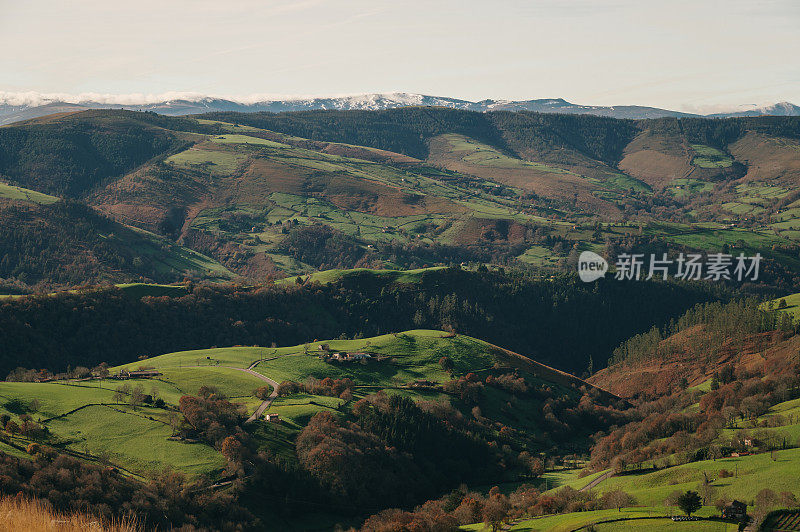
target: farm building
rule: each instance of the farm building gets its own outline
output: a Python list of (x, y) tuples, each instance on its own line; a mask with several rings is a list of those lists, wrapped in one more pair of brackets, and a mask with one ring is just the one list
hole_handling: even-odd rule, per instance
[(737, 500), (735, 500), (727, 505), (722, 509), (722, 517), (726, 519), (731, 519), (740, 520), (746, 516), (746, 512), (747, 506), (746, 504)]
[(150, 378), (162, 375), (161, 373), (154, 369), (149, 370), (138, 370), (132, 371), (122, 370), (117, 374), (114, 375), (113, 378), (118, 379), (143, 378)]
[(373, 357), (371, 355), (364, 353), (357, 353), (337, 352), (332, 354), (329, 358), (329, 360), (344, 362), (358, 361), (363, 360), (371, 359)]
[(265, 419), (267, 422), (274, 423), (280, 423), (281, 421), (279, 415), (276, 413), (268, 413), (265, 415)]

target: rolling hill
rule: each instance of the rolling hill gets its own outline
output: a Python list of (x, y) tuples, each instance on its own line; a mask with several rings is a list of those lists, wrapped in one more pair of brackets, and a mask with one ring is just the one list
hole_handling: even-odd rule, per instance
[(774, 117), (711, 120), (692, 118), (634, 121), (591, 116), (498, 111), (481, 113), (451, 109), (418, 107), (377, 111), (322, 111), (291, 113), (213, 113), (194, 119), (115, 110), (66, 113), (0, 128), (0, 171), (9, 185), (79, 199), (122, 223), (157, 233), (216, 260), (235, 273), (252, 280), (354, 266), (411, 268), (457, 262), (500, 262), (549, 268), (566, 266), (573, 251), (610, 249), (609, 245), (647, 239), (647, 244), (677, 252), (685, 249), (757, 251), (778, 265), (773, 282), (785, 290), (794, 282), (788, 270), (797, 267), (796, 203), (800, 178), (796, 165), (800, 118)]
[[(2, 451), (21, 458), (43, 447), (89, 462), (112, 467), (131, 480), (145, 482), (157, 477), (165, 467), (184, 473), (191, 480), (230, 484), (230, 456), (224, 447), (212, 443), (193, 420), (187, 397), (207, 397), (239, 403), (240, 438), (248, 438), (257, 449), (313, 471), (300, 451), (311, 425), (322, 413), (344, 422), (365, 417), (370, 402), (388, 401), (425, 418), (436, 436), (484, 449), (492, 463), (504, 455), (503, 475), (510, 478), (527, 473), (514, 462), (521, 451), (537, 453), (557, 446), (579, 452), (590, 444), (590, 432), (611, 422), (607, 409), (620, 401), (579, 379), (516, 354), (469, 337), (439, 331), (415, 330), (363, 339), (316, 341), (292, 347), (227, 347), (178, 352), (148, 358), (88, 375), (86, 368), (39, 382), (0, 382), (0, 410), (6, 427), (19, 426), (22, 430), (8, 428), (0, 437)], [(337, 362), (335, 353), (365, 353), (370, 356), (358, 361)], [(280, 415), (280, 423), (266, 423), (259, 419), (265, 413)], [(414, 468), (431, 466), (417, 453)], [(453, 480), (431, 479), (425, 482), (452, 484)], [(565, 420), (583, 420), (567, 429)], [(340, 382), (346, 392), (330, 392)], [(470, 443), (466, 444), (460, 433), (470, 434)], [(286, 525), (302, 527), (303, 519)], [(137, 376), (136, 371), (150, 372), (148, 377)], [(249, 466), (246, 478), (256, 475)], [(380, 420), (371, 421), (379, 431)]]

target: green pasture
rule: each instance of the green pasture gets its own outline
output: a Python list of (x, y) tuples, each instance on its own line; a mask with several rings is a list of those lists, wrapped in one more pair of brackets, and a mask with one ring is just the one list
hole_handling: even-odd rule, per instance
[(113, 389), (110, 383), (106, 383), (101, 389), (99, 381), (87, 381), (71, 384), (53, 382), (46, 383), (0, 382), (0, 410), (13, 416), (19, 414), (9, 409), (7, 405), (15, 405), (20, 402), (29, 406), (34, 399), (38, 404), (35, 410), (28, 410), (27, 413), (35, 420), (40, 418), (45, 419), (60, 415), (87, 404), (94, 403), (113, 403)]
[(211, 142), (218, 144), (241, 144), (259, 146), (264, 146), (274, 148), (291, 148), (290, 145), (256, 137), (238, 134), (226, 134), (210, 138)]
[[(641, 505), (660, 505), (674, 491), (697, 490), (699, 483), (704, 480), (703, 472), (715, 479), (713, 483), (717, 498), (724, 497), (746, 501), (752, 501), (760, 489), (769, 488), (776, 492), (789, 491), (797, 493), (800, 489), (800, 449), (788, 449), (777, 452), (776, 461), (767, 453), (695, 462), (671, 467), (652, 472), (635, 473), (612, 477), (602, 482), (594, 488), (598, 494), (615, 489), (621, 489), (633, 495)], [(718, 473), (723, 468), (735, 473), (735, 477), (719, 478)]]
[(699, 144), (691, 144), (694, 154), (692, 158), (692, 165), (702, 168), (726, 168), (731, 166), (733, 162), (733, 158), (721, 151), (710, 146)]
[(772, 301), (772, 309), (778, 309), (781, 300), (785, 301), (787, 306), (782, 311), (791, 315), (793, 319), (800, 319), (800, 293), (797, 293), (777, 298)]
[[(337, 282), (348, 277), (355, 277), (365, 275), (369, 275), (383, 279), (388, 279), (394, 282), (403, 284), (420, 282), (423, 275), (427, 272), (445, 269), (445, 267), (433, 267), (408, 270), (370, 269), (366, 268), (344, 269), (336, 269), (320, 271), (312, 273), (306, 276), (300, 276), (304, 282), (313, 282), (321, 284), (328, 284), (333, 282)], [(276, 281), (277, 284), (291, 284), (296, 282), (297, 277), (293, 276)]]
[(60, 198), (39, 192), (24, 188), (0, 182), (0, 198), (25, 201), (45, 205), (52, 204), (60, 200)]
[(543, 267), (547, 266), (555, 268), (564, 257), (556, 254), (551, 249), (537, 245), (538, 246), (533, 246), (516, 258), (525, 263), (531, 264), (536, 266)]
[(499, 150), (470, 138), (456, 134), (446, 134), (442, 136), (448, 143), (450, 152), (455, 154), (467, 163), (476, 165), (507, 169), (516, 169), (529, 168), (551, 173), (569, 174), (573, 172), (539, 163), (530, 162), (503, 154)]
[(689, 178), (679, 178), (671, 181), (666, 189), (668, 191), (677, 198), (686, 199), (697, 194), (705, 192), (709, 192), (713, 190), (713, 184), (702, 180)]
[[(560, 514), (516, 521), (509, 530), (523, 532), (571, 532), (599, 522), (620, 519), (627, 519), (631, 521), (623, 521), (629, 531), (633, 527), (640, 528), (644, 530), (657, 530), (650, 525), (660, 526), (662, 520), (650, 520), (655, 517), (667, 517), (680, 514), (676, 509), (657, 505), (653, 506), (624, 508), (620, 511), (615, 509)], [(719, 523), (715, 523), (718, 528), (683, 528), (683, 524), (664, 520), (674, 527), (669, 530), (681, 531), (686, 530), (719, 530)], [(489, 530), (482, 522), (460, 527), (464, 530), (478, 531)], [(712, 515), (715, 509), (707, 507), (698, 512), (697, 516), (707, 516)], [(607, 530), (599, 526), (597, 530)], [(600, 525), (604, 526), (618, 526), (616, 525)], [(695, 526), (693, 522), (688, 525)]]
[(48, 426), (55, 434), (69, 442), (67, 447), (77, 451), (108, 457), (128, 469), (143, 473), (156, 472), (168, 466), (193, 474), (211, 473), (224, 467), (224, 459), (218, 452), (204, 444), (193, 444), (169, 440), (172, 430), (169, 423), (149, 418), (155, 409), (141, 408), (135, 412), (128, 408), (118, 409), (106, 406), (90, 406), (66, 416), (49, 422)]
[[(317, 341), (302, 345), (278, 348), (250, 347), (230, 347), (187, 351), (161, 355), (121, 366), (112, 370), (126, 369), (133, 370), (142, 367), (153, 367), (163, 372), (166, 379), (176, 378), (186, 386), (191, 383), (199, 387), (205, 380), (216, 379), (220, 376), (193, 377), (191, 371), (216, 371), (229, 376), (237, 372), (220, 366), (245, 368), (255, 361), (262, 360), (254, 370), (276, 381), (289, 380), (301, 381), (308, 377), (322, 378), (329, 377), (335, 378), (350, 377), (359, 385), (390, 385), (424, 379), (441, 382), (450, 378), (441, 368), (438, 361), (445, 355), (453, 360), (456, 373), (491, 367), (495, 360), (486, 344), (480, 341), (466, 336), (446, 337), (446, 332), (430, 330), (415, 330), (396, 334), (390, 334), (366, 339)], [(384, 356), (385, 360), (339, 364), (327, 363), (319, 358), (319, 345), (327, 343), (332, 351), (363, 352)], [(239, 375), (232, 377), (236, 383), (222, 389), (232, 395), (244, 396), (252, 391), (251, 381), (243, 381)]]
[(178, 297), (189, 294), (187, 286), (179, 285), (147, 284), (148, 283), (128, 283), (126, 284), (117, 284), (116, 287), (123, 291), (126, 295), (134, 299), (139, 299), (143, 297), (159, 297), (163, 296)]
[(203, 170), (213, 175), (222, 176), (232, 175), (247, 158), (248, 154), (238, 152), (234, 150), (222, 149), (208, 149), (207, 145), (201, 144), (190, 148), (184, 151), (168, 157), (165, 162), (179, 168)]
[(176, 271), (180, 272), (195, 271), (203, 273), (209, 277), (219, 279), (231, 279), (236, 276), (216, 261), (195, 251), (175, 244), (147, 231), (131, 227), (131, 234), (118, 234), (113, 237), (125, 239), (130, 248), (149, 260), (154, 266), (156, 270), (167, 273)]

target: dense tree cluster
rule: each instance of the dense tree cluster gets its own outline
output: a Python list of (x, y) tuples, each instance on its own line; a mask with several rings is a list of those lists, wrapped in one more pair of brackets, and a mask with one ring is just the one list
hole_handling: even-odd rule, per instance
[(486, 442), (466, 432), (456, 430), (434, 415), (424, 411), (411, 399), (398, 396), (381, 396), (372, 401), (372, 407), (358, 410), (358, 420), (360, 425), (402, 452), (408, 453), (417, 467), (424, 473), (426, 487), (429, 493), (435, 493), (461, 482), (477, 482), (487, 480), (499, 471), (497, 461)]
[(381, 438), (352, 422), (341, 421), (329, 412), (320, 412), (313, 417), (297, 438), (296, 446), (299, 462), (335, 496), (347, 500), (352, 504), (366, 508), (379, 508), (385, 503), (404, 505), (417, 501), (420, 487), (427, 485), (426, 479), (408, 454), (386, 444)]
[(399, 530), (415, 530), (451, 532), (459, 531), (459, 526), (482, 522), (493, 531), (500, 530), (504, 524), (518, 518), (604, 509), (617, 509), (636, 504), (635, 498), (621, 490), (608, 491), (599, 497), (592, 491), (581, 492), (569, 487), (562, 488), (552, 493), (543, 494), (530, 485), (524, 484), (508, 495), (504, 494), (495, 486), (486, 494), (470, 491), (463, 485), (441, 498), (428, 501), (411, 511), (396, 509), (384, 510), (368, 518), (362, 525), (361, 532), (391, 532)]
[(697, 353), (702, 352), (710, 354), (720, 347), (724, 342), (744, 338), (752, 334), (779, 329), (788, 330), (793, 328), (790, 315), (783, 313), (776, 313), (765, 308), (755, 299), (726, 302), (713, 302), (697, 305), (689, 310), (676, 320), (671, 320), (668, 326), (660, 328), (655, 326), (646, 332), (632, 337), (615, 349), (609, 364), (633, 362), (665, 355), (665, 350), (676, 349), (671, 343), (664, 343), (665, 339), (698, 326), (703, 325), (703, 334), (688, 338), (689, 345), (680, 346), (684, 350)]
[(351, 275), (330, 285), (246, 288), (230, 286), (196, 286), (188, 296), (132, 299), (113, 289), (0, 301), (0, 372), (7, 373), (19, 365), (61, 371), (68, 366), (91, 366), (103, 361), (114, 364), (173, 351), (231, 345), (295, 345), (311, 340), (341, 336), (369, 336), (418, 328), (449, 329), (493, 342), (564, 370), (581, 374), (591, 357), (599, 368), (608, 352), (626, 338), (655, 324), (665, 324), (692, 304), (712, 297), (701, 287), (659, 283), (628, 283), (613, 281), (585, 284), (566, 274), (551, 280), (517, 274), (502, 275), (450, 269), (427, 272), (418, 283), (402, 284), (368, 274)]
[(87, 282), (145, 280), (177, 281), (182, 272), (165, 270), (163, 264), (137, 251), (137, 246), (153, 246), (142, 235), (99, 214), (82, 203), (65, 201), (49, 206), (0, 201), (0, 278), (13, 279), (28, 286), (79, 286)]
[(61, 120), (26, 123), (0, 129), (0, 176), (6, 177), (25, 187), (52, 194), (79, 197), (109, 178), (119, 176), (154, 157), (170, 151), (188, 147), (190, 143), (162, 127), (167, 126), (179, 131), (190, 131), (203, 129), (198, 123), (192, 120), (160, 116), (155, 114), (105, 110), (84, 112)]
[(0, 492), (10, 495), (21, 494), (49, 501), (56, 511), (84, 511), (106, 520), (122, 517), (133, 517), (138, 524), (151, 529), (178, 528), (183, 527), (187, 530), (236, 530), (257, 524), (252, 515), (238, 504), (232, 494), (211, 490), (206, 486), (191, 483), (178, 473), (167, 473), (147, 483), (141, 483), (121, 475), (113, 468), (95, 465), (41, 448), (37, 451), (35, 460), (14, 457), (0, 452)]
[[(768, 426), (781, 426), (789, 421), (780, 416), (772, 416), (758, 425), (755, 419), (766, 413), (772, 406), (800, 395), (800, 363), (794, 358), (775, 356), (759, 368), (727, 362), (710, 373), (710, 389), (704, 392), (689, 388), (686, 379), (677, 379), (675, 374), (665, 371), (672, 381), (666, 386), (648, 384), (648, 391), (635, 394), (636, 407), (628, 411), (629, 421), (604, 435), (600, 433), (590, 456), (594, 468), (612, 467), (622, 470), (631, 465), (639, 467), (646, 462), (668, 465), (676, 461), (688, 461), (720, 457), (726, 452), (745, 449), (744, 440), (750, 438), (752, 447), (767, 450), (800, 444), (759, 429)], [(707, 364), (716, 364), (718, 358), (726, 359), (729, 353), (742, 353), (745, 345), (762, 352), (795, 334), (795, 328), (780, 314), (764, 308), (755, 301), (733, 301), (725, 304), (715, 303), (698, 305), (688, 311), (671, 325), (670, 332), (679, 335), (679, 343), (671, 335), (665, 338), (657, 329), (633, 338), (616, 351), (614, 363), (624, 367), (680, 357), (683, 362), (703, 367)], [(717, 443), (722, 429), (739, 429), (737, 436), (722, 446)], [(670, 456), (670, 463), (659, 459)]]
[(279, 384), (277, 392), (279, 396), (288, 396), (299, 393), (306, 393), (325, 396), (346, 398), (348, 400), (352, 398), (352, 389), (355, 383), (349, 378), (345, 378), (337, 379), (329, 377), (321, 379), (310, 377), (301, 383), (289, 380), (283, 381)]
[(185, 395), (179, 399), (179, 408), (186, 422), (184, 430), (186, 436), (199, 436), (218, 449), (222, 449), (225, 439), (241, 431), (240, 424), (245, 418), (242, 405), (229, 402), (223, 393), (210, 386), (201, 386), (197, 396)]

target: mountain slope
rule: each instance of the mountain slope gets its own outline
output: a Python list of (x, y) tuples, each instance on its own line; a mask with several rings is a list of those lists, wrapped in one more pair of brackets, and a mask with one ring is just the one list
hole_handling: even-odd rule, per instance
[(233, 278), (233, 274), (211, 259), (191, 250), (180, 247), (154, 234), (122, 225), (103, 216), (82, 204), (69, 202), (42, 204), (0, 198), (0, 286), (6, 282), (18, 289), (28, 287), (59, 287), (81, 285), (89, 282), (176, 281), (192, 274), (220, 280)]
[(60, 114), (21, 123), (11, 127), (0, 128), (0, 175), (15, 181), (23, 186), (44, 192), (77, 197), (108, 179), (122, 174), (154, 157), (188, 145), (191, 135), (181, 129), (199, 129), (195, 121), (169, 120), (175, 129), (168, 131), (163, 128), (168, 119), (157, 115), (122, 111), (87, 111), (79, 113)]
[(50, 194), (80, 198), (123, 223), (158, 233), (211, 257), (249, 279), (305, 273), (318, 269), (365, 267), (409, 268), (463, 262), (526, 263), (536, 266), (565, 267), (583, 250), (614, 252), (616, 246), (644, 245), (657, 251), (693, 249), (755, 253), (780, 264), (770, 280), (788, 291), (800, 238), (800, 172), (795, 155), (800, 144), (800, 117), (765, 117), (729, 119), (668, 118), (637, 121), (581, 115), (496, 111), (485, 113), (442, 108), (412, 107), (377, 111), (312, 111), (293, 113), (214, 113), (191, 119), (115, 110), (56, 115), (0, 128), (0, 170), (11, 184)]

